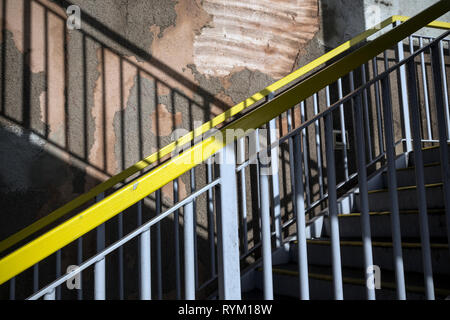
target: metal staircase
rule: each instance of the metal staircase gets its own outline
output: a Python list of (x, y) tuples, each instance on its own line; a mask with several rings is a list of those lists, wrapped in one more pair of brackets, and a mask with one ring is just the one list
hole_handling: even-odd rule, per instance
[[(443, 182), (440, 164), (439, 147), (423, 148), (424, 171), (430, 244), (430, 255), (433, 273), (435, 297), (441, 299), (450, 296), (450, 258), (447, 237), (446, 220), (443, 196)], [(405, 274), (405, 289), (409, 299), (426, 299), (426, 289), (423, 284), (422, 269), (423, 271), (419, 207), (417, 203), (417, 188), (413, 155), (411, 156), (407, 167), (396, 170), (400, 222), (401, 228), (403, 270)], [(377, 187), (369, 188), (368, 197), (372, 245), (373, 263), (380, 268), (380, 288), (376, 290), (377, 299), (397, 299), (396, 292), (397, 285), (394, 266), (394, 250), (391, 225), (392, 215), (390, 203), (387, 173), (383, 168), (368, 181)], [(365, 254), (361, 240), (361, 221), (360, 202), (358, 190), (353, 190), (347, 196), (354, 195), (353, 204), (347, 212), (340, 210), (338, 215), (344, 292), (344, 299), (365, 299), (366, 278), (366, 270), (361, 268), (361, 257)], [(307, 240), (308, 261), (309, 265), (310, 299), (332, 299), (330, 245), (330, 219), (325, 210), (320, 234), (316, 234), (317, 238)], [(273, 266), (274, 292), (283, 298), (298, 296), (297, 266), (298, 262), (298, 242), (293, 238), (286, 247), (286, 255), (284, 263)], [(257, 278), (262, 274), (259, 268)]]
[[(2, 297), (13, 299), (139, 299), (184, 298), (239, 299), (243, 298), (366, 299), (446, 298), (449, 294), (450, 182), (448, 147), (450, 128), (448, 95), (449, 23), (434, 21), (450, 10), (450, 0), (437, 3), (413, 18), (394, 16), (333, 50), (246, 100), (16, 234), (0, 242), (0, 286)], [(176, 204), (164, 207), (163, 188), (170, 183)], [(191, 181), (190, 193), (179, 201), (179, 179)], [(122, 218), (135, 215), (133, 231), (124, 234)], [(425, 28), (442, 30), (436, 39), (415, 33)], [(128, 261), (136, 261), (131, 272), (124, 271)], [(201, 214), (207, 222), (203, 227), (197, 224)], [(111, 224), (119, 226), (118, 234), (111, 233)], [(93, 239), (96, 248), (85, 248)]]

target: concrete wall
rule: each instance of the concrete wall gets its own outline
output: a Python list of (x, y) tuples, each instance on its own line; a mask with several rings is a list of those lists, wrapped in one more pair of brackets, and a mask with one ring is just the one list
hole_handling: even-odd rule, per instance
[[(1, 82), (0, 139), (0, 240), (5, 238), (47, 214), (111, 176), (121, 171), (169, 143), (174, 129), (183, 128), (190, 130), (325, 52), (327, 48), (333, 47), (366, 29), (374, 19), (370, 12), (374, 5), (380, 7), (381, 19), (393, 14), (413, 15), (436, 1), (405, 1), (333, 0), (260, 0), (238, 1), (214, 0), (73, 0), (0, 0)], [(67, 6), (76, 4), (82, 9), (80, 30), (66, 30)], [(205, 207), (200, 200), (199, 207), (200, 250), (207, 250)], [(173, 252), (172, 238), (163, 236), (164, 264), (169, 266)], [(190, 193), (190, 177), (186, 175), (180, 179), (180, 197)], [(169, 206), (173, 201), (172, 185), (163, 188), (164, 205)], [(126, 228), (130, 230), (135, 226), (135, 211), (127, 214)], [(86, 237), (86, 255), (92, 252), (95, 237)], [(145, 210), (145, 218), (154, 216), (154, 203), (149, 201)], [(204, 168), (199, 168), (196, 173), (199, 186), (205, 180)], [(130, 253), (127, 262), (131, 271), (136, 267), (136, 258)], [(209, 269), (207, 261), (200, 261), (201, 275)], [(173, 295), (173, 278), (163, 292)], [(162, 230), (169, 235), (173, 227), (168, 224)], [(116, 226), (110, 225), (112, 242)], [(137, 296), (137, 287), (133, 286), (131, 294)], [(71, 264), (68, 257), (63, 265)]]

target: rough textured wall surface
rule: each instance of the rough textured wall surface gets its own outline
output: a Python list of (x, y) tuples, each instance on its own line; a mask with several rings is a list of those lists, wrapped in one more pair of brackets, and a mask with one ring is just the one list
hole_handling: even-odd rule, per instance
[[(0, 205), (3, 209), (0, 218), (0, 240), (5, 238), (56, 209), (106, 179), (156, 151), (171, 141), (171, 133), (178, 128), (191, 129), (239, 102), (292, 71), (320, 27), (318, 0), (213, 1), (187, 0), (96, 0), (0, 0), (0, 65), (1, 69), (0, 150)], [(68, 30), (66, 9), (71, 3), (81, 8), (81, 30)], [(204, 199), (198, 202), (199, 239), (207, 239)], [(170, 265), (173, 247), (171, 238), (163, 237), (163, 265)], [(191, 192), (191, 181), (187, 174), (179, 179), (180, 198)], [(173, 203), (172, 184), (162, 190), (163, 208)], [(85, 237), (85, 253), (88, 257), (95, 249), (95, 235)], [(154, 215), (154, 196), (150, 195), (144, 211), (145, 219)], [(126, 230), (135, 228), (135, 211), (124, 215)], [(200, 166), (195, 173), (197, 186), (204, 183), (206, 170)], [(200, 256), (199, 273), (201, 279), (210, 266)], [(173, 294), (173, 278), (167, 277), (164, 292)], [(127, 253), (127, 266), (133, 269), (137, 262), (133, 254)], [(115, 226), (109, 226), (107, 241), (114, 241)], [(69, 254), (63, 254), (63, 268), (72, 262)], [(162, 233), (172, 232), (167, 223), (162, 225)], [(199, 240), (199, 250), (206, 250), (206, 241)], [(137, 296), (137, 288), (133, 288), (131, 296)]]

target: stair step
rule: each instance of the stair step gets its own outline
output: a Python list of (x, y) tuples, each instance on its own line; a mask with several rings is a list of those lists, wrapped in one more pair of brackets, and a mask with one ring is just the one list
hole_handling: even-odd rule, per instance
[[(358, 268), (364, 265), (363, 254), (363, 246), (361, 241), (347, 240), (340, 240), (342, 267)], [(423, 271), (421, 242), (402, 242), (402, 251), (404, 267), (405, 272), (415, 272), (420, 273)], [(331, 257), (330, 240), (308, 240), (308, 263), (320, 266), (327, 266), (331, 265)], [(372, 244), (373, 264), (380, 266), (381, 272), (394, 270), (392, 242), (372, 240)], [(438, 274), (450, 275), (450, 255), (447, 243), (431, 243), (431, 254), (433, 273)], [(291, 257), (292, 261), (298, 261), (297, 256), (297, 246), (294, 242), (291, 247)]]
[[(286, 296), (299, 297), (298, 264), (290, 263), (273, 267), (273, 277), (274, 293)], [(308, 265), (309, 277), (310, 299), (326, 299), (330, 300), (334, 298), (333, 294), (332, 273), (331, 267), (324, 266)], [(366, 283), (364, 275), (364, 270), (359, 268), (342, 268), (344, 299), (361, 300), (366, 298)], [(381, 270), (381, 289), (375, 290), (376, 298), (382, 300), (396, 300), (396, 292), (395, 273)], [(409, 273), (405, 275), (407, 296), (408, 299), (425, 299), (425, 289), (423, 286), (423, 275), (416, 273)], [(437, 298), (443, 299), (450, 296), (450, 277), (446, 276), (440, 276), (435, 278), (435, 294)], [(261, 267), (256, 275), (260, 278), (257, 282), (262, 286), (262, 271)]]
[[(417, 187), (415, 186), (398, 187), (398, 202), (400, 210), (413, 210), (418, 208), (417, 195)], [(381, 190), (377, 190), (369, 191), (368, 195), (369, 203), (369, 211), (390, 211), (390, 199), (388, 189), (383, 189)], [(438, 183), (436, 184), (430, 184), (426, 185), (426, 193), (427, 209), (438, 209), (443, 208), (443, 183)], [(353, 212), (360, 212), (360, 196), (358, 192), (355, 197)]]
[[(423, 160), (424, 164), (428, 164), (433, 163), (440, 162), (440, 148), (438, 144), (434, 146), (422, 149)], [(415, 165), (414, 152), (415, 151), (412, 151), (409, 156), (409, 166), (413, 166)]]
[[(369, 213), (370, 217), (371, 233), (373, 238), (392, 238), (391, 225), (391, 212), (385, 211), (383, 212), (373, 212)], [(361, 229), (361, 213), (352, 213), (348, 214), (339, 215), (339, 232), (341, 238), (356, 238), (361, 239), (362, 234)], [(400, 225), (402, 238), (420, 238), (420, 233), (419, 212), (415, 210), (400, 211)], [(428, 218), (430, 238), (447, 238), (446, 216), (444, 209), (428, 209)], [(328, 215), (324, 220), (323, 236), (328, 237), (331, 235), (330, 228), (330, 221)]]
[[(442, 182), (442, 176), (441, 167), (439, 162), (435, 163), (432, 163), (424, 165), (424, 172), (425, 184), (436, 184)], [(397, 184), (399, 187), (416, 185), (416, 180), (415, 171), (416, 167), (412, 166), (413, 167), (409, 167), (401, 169), (397, 169), (396, 176), (397, 180)], [(387, 172), (383, 172), (382, 179), (383, 177), (383, 184), (387, 189), (388, 185), (388, 176)]]

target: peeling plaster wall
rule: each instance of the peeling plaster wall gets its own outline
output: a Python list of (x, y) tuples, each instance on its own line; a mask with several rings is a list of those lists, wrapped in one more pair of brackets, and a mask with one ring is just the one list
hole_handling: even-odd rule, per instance
[[(1, 69), (0, 150), (0, 205), (3, 209), (0, 218), (0, 240), (5, 238), (169, 143), (174, 129), (181, 128), (190, 130), (324, 53), (327, 47), (333, 47), (365, 29), (368, 20), (367, 7), (374, 1), (352, 0), (251, 0), (247, 1), (205, 0), (0, 0), (0, 65)], [(65, 28), (67, 16), (65, 9), (70, 4), (79, 5), (82, 11), (82, 29), (70, 31)], [(207, 250), (205, 198), (198, 202), (199, 250)], [(170, 265), (167, 274), (172, 273), (173, 239), (163, 236), (163, 265)], [(180, 198), (191, 192), (189, 176), (184, 174), (179, 180)], [(131, 210), (124, 216), (126, 230), (131, 231), (136, 223), (136, 212)], [(163, 207), (173, 203), (172, 184), (163, 187)], [(155, 207), (152, 195), (146, 205), (144, 214), (146, 219), (153, 216)], [(93, 253), (95, 234), (85, 237), (86, 255)], [(166, 276), (164, 292), (173, 297), (173, 277)], [(127, 270), (133, 273), (137, 263), (132, 253), (127, 253)], [(198, 186), (205, 182), (205, 167), (199, 167), (196, 172)], [(205, 277), (209, 266), (207, 261), (200, 260), (200, 278)], [(107, 226), (111, 242), (117, 229), (113, 223)], [(168, 223), (162, 225), (163, 234), (171, 234), (173, 226)], [(130, 296), (137, 297), (137, 288), (132, 285)], [(425, 7), (434, 1), (418, 1)], [(69, 258), (64, 258), (63, 266), (72, 263)], [(281, 126), (286, 127), (285, 118)]]

